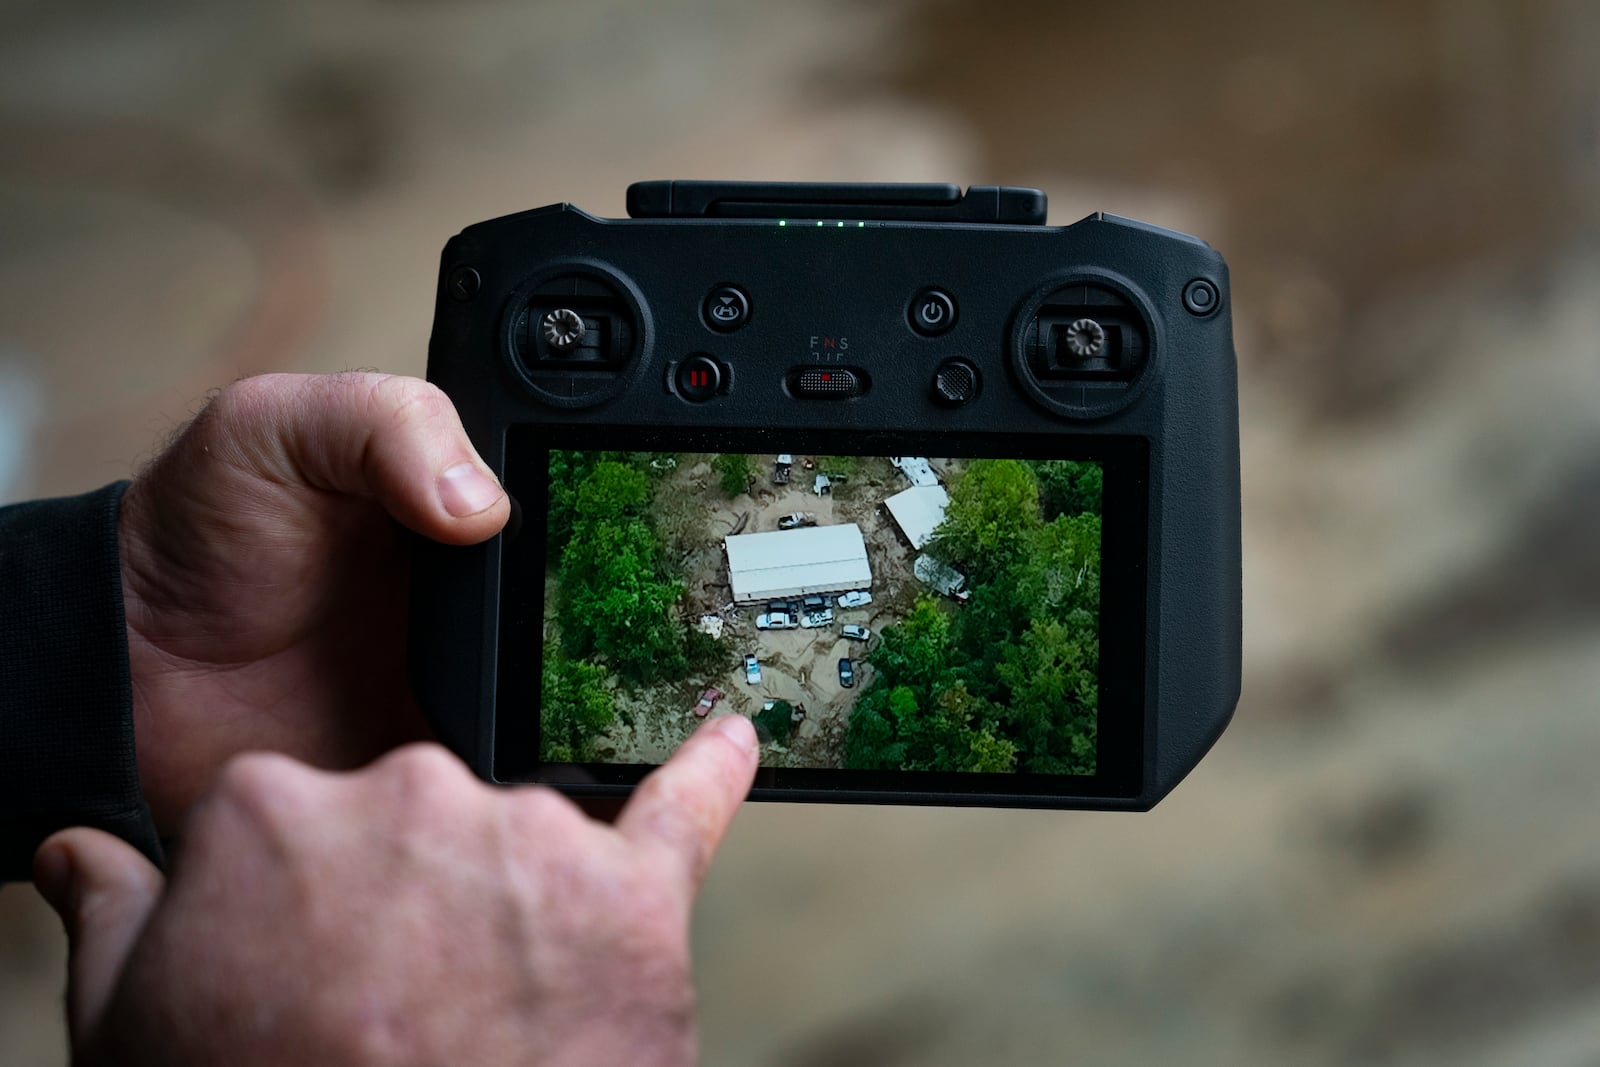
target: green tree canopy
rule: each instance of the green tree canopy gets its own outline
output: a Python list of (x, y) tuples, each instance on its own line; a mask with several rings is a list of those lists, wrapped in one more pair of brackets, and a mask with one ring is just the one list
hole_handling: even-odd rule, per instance
[(1063, 515), (1091, 514), (1097, 516), (1101, 514), (1103, 487), (1103, 468), (1099, 463), (1092, 461), (1046, 460), (1030, 462), (1039, 483), (1039, 499), (1043, 517), (1046, 522)]
[(1016, 745), (1012, 742), (985, 729), (971, 733), (967, 762), (963, 769), (983, 773), (1006, 773), (1016, 770)]
[(1041, 525), (1038, 483), (1031, 468), (1023, 461), (1007, 459), (983, 459), (973, 460), (953, 482), (944, 519), (927, 550), (963, 571), (972, 582), (980, 584), (1001, 575), (1021, 553), (1029, 532)]
[(770, 707), (764, 706), (753, 718), (759, 738), (764, 742), (786, 744), (792, 734), (794, 726), (792, 719), (793, 707), (788, 701), (774, 700)]
[(561, 557), (559, 622), (566, 654), (576, 657), (604, 656), (622, 676), (638, 682), (681, 675), (687, 668), (684, 646), (684, 627), (675, 619), (675, 606), (682, 593), (682, 583), (664, 577), (658, 538), (642, 517), (651, 491), (640, 471), (614, 462), (600, 462), (577, 487), (574, 500), (572, 535)]
[(615, 711), (611, 697), (604, 687), (605, 672), (597, 666), (565, 658), (550, 644), (544, 651), (541, 687), (540, 732), (540, 759), (549, 762), (585, 762), (595, 760), (594, 741), (614, 723)]
[(547, 538), (546, 545), (549, 562), (558, 563), (578, 520), (578, 492), (599, 465), (609, 464), (625, 468), (650, 481), (672, 470), (674, 455), (638, 452), (585, 451), (552, 450), (548, 462)]
[(1017, 741), (1019, 768), (1037, 773), (1094, 774), (1098, 679), (1098, 642), (1087, 614), (1065, 620), (1037, 620), (1019, 642), (1008, 647), (996, 672), (1010, 691), (1003, 715), (1008, 734)]
[(719, 473), (721, 490), (729, 497), (735, 497), (748, 491), (753, 475), (752, 466), (749, 455), (734, 453), (723, 453), (716, 456), (712, 463), (713, 468)]
[(947, 614), (933, 598), (925, 596), (918, 599), (911, 612), (899, 623), (882, 631), (879, 647), (870, 655), (871, 663), (899, 684), (909, 685), (926, 694), (950, 675), (952, 650), (950, 621)]
[(899, 770), (904, 757), (905, 745), (896, 742), (894, 726), (880, 713), (887, 696), (887, 690), (880, 689), (863, 695), (852, 710), (846, 732), (844, 766), (849, 769), (872, 770)]
[(1062, 618), (1079, 608), (1098, 614), (1100, 593), (1101, 521), (1098, 515), (1079, 514), (1070, 516), (1063, 515), (1035, 531), (1028, 539), (1027, 548), (1011, 571), (1009, 583), (1027, 618)]
[(650, 488), (640, 470), (613, 461), (602, 461), (578, 484), (574, 506), (574, 529), (580, 529), (585, 525), (615, 522), (623, 518), (643, 516), (650, 498)]

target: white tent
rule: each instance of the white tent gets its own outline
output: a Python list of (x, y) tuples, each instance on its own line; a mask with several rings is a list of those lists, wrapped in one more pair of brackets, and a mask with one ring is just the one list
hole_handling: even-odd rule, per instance
[(724, 539), (734, 602), (753, 603), (772, 599), (871, 588), (871, 573), (861, 529), (854, 523), (728, 536)]
[(915, 486), (887, 498), (884, 503), (891, 515), (914, 549), (920, 550), (932, 537), (935, 530), (944, 520), (949, 500), (948, 494), (942, 486), (935, 484), (930, 486)]

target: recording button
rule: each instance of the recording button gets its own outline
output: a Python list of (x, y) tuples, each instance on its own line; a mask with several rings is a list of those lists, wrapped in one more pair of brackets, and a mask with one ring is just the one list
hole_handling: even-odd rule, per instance
[(706, 297), (702, 307), (705, 322), (710, 328), (719, 332), (730, 332), (744, 325), (749, 316), (750, 308), (748, 297), (739, 289), (730, 285), (722, 285), (712, 290)]
[(698, 403), (708, 400), (716, 394), (722, 382), (722, 371), (720, 365), (708, 356), (696, 355), (685, 360), (677, 367), (674, 378), (676, 390), (680, 396), (689, 401)]
[(948, 293), (936, 288), (920, 291), (913, 299), (908, 309), (908, 318), (913, 329), (922, 334), (930, 336), (944, 333), (954, 325), (957, 312), (955, 301)]

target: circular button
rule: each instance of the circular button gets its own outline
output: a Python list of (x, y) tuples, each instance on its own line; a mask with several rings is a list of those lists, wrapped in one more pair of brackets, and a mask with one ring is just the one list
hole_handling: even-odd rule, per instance
[(447, 287), (454, 300), (464, 302), (472, 300), (480, 291), (482, 283), (481, 277), (475, 269), (469, 266), (459, 266), (453, 270), (449, 276)]
[(959, 405), (971, 400), (977, 395), (980, 379), (978, 369), (966, 360), (952, 359), (943, 362), (936, 371), (933, 383), (934, 396), (937, 401), (950, 405)]
[(932, 336), (945, 333), (955, 324), (957, 313), (956, 303), (948, 293), (936, 288), (929, 288), (921, 291), (914, 297), (908, 308), (908, 318), (912, 328), (923, 335)]
[(1216, 310), (1220, 302), (1220, 295), (1215, 285), (1206, 279), (1194, 279), (1187, 284), (1183, 292), (1183, 302), (1188, 311), (1198, 316), (1206, 316)]
[(685, 399), (697, 403), (711, 399), (716, 393), (721, 384), (722, 373), (720, 365), (707, 355), (696, 355), (688, 358), (678, 365), (675, 374), (676, 392)]
[(748, 297), (738, 288), (730, 285), (721, 285), (712, 290), (703, 301), (702, 311), (705, 322), (712, 329), (719, 332), (731, 332), (743, 326), (749, 318), (750, 308)]

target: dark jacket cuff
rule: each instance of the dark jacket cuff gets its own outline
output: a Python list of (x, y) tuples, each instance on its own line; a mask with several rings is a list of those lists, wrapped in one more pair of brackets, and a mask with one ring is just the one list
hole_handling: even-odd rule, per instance
[(33, 852), (49, 833), (71, 826), (92, 826), (123, 838), (158, 864), (162, 861), (159, 840), (141, 792), (135, 754), (131, 681), (118, 545), (118, 515), (125, 481), (79, 497), (33, 502), (0, 508), (0, 881), (29, 879)]

